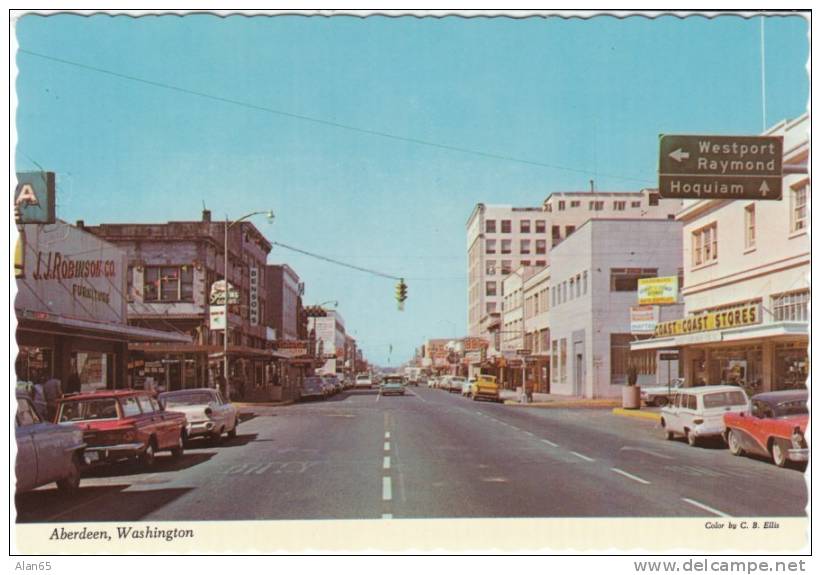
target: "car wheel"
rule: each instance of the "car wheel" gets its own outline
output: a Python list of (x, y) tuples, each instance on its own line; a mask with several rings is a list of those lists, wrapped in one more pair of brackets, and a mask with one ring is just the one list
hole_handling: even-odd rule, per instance
[(771, 448), (771, 454), (773, 463), (778, 467), (785, 467), (788, 460), (787, 453), (787, 449), (783, 442), (779, 440), (775, 440)]
[(668, 398), (663, 396), (659, 397), (654, 398), (653, 405), (657, 407), (662, 407), (666, 406), (669, 402)]
[(153, 439), (149, 441), (147, 446), (138, 459), (140, 465), (145, 468), (149, 468), (153, 466), (155, 462), (155, 450), (154, 443)]
[(70, 494), (74, 493), (79, 489), (81, 478), (79, 455), (75, 454), (72, 458), (70, 466), (69, 475), (60, 480), (57, 481), (57, 486), (60, 491), (66, 494)]
[(186, 441), (185, 434), (183, 430), (178, 437), (178, 442), (176, 446), (170, 450), (172, 457), (177, 458), (181, 457), (184, 451), (184, 446)]
[(729, 430), (727, 434), (727, 442), (729, 449), (730, 453), (736, 456), (740, 456), (744, 453), (742, 449), (737, 435), (735, 431)]
[(688, 443), (689, 445), (694, 447), (698, 445), (699, 441), (698, 437), (693, 430), (686, 430), (686, 434)]
[(235, 419), (232, 429), (227, 433), (228, 437), (228, 438), (232, 439), (236, 438), (237, 434), (237, 423)]
[(669, 430), (665, 430), (665, 436), (666, 440), (673, 440), (675, 436), (673, 432)]
[(222, 435), (224, 430), (223, 428), (220, 428), (220, 430), (215, 432), (211, 434), (210, 439), (211, 443), (216, 445), (221, 443), (222, 439)]

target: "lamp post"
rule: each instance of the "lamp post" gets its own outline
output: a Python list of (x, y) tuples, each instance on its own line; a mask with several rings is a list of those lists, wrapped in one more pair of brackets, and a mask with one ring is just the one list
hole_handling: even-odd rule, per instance
[[(230, 223), (227, 213), (226, 217), (224, 231), (224, 265), (225, 299), (225, 323), (223, 349), (223, 376), (225, 383), (225, 389), (220, 391), (228, 395), (228, 376), (229, 362), (228, 358), (229, 336), (230, 323), (228, 310), (230, 290), (229, 290), (228, 267), (228, 230), (236, 224), (256, 215), (266, 215), (269, 223), (273, 222), (274, 216), (273, 211), (270, 210), (266, 211), (257, 211), (249, 213)], [(227, 396), (226, 399), (231, 399)]]

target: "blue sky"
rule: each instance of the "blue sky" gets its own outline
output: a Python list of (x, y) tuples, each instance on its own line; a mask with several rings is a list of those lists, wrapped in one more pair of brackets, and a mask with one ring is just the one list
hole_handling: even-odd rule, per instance
[[(199, 219), (203, 200), (217, 219), (271, 208), (278, 214), (274, 224), (256, 223), (270, 239), (408, 279), (409, 296), (404, 313), (396, 310), (393, 282), (274, 248), (269, 263), (288, 262), (305, 280), (308, 304), (336, 299), (347, 326), (373, 362), (397, 364), (408, 359), (425, 338), (462, 336), (466, 323), (466, 220), (476, 202), (538, 206), (550, 192), (586, 190), (592, 178), (600, 191), (634, 190), (655, 185), (659, 133), (755, 134), (762, 131), (760, 22), (731, 16), (716, 18), (540, 19), (234, 17), (225, 19), (205, 15), (132, 18), (25, 15), (15, 24), (19, 49), (252, 106), (248, 107), (167, 89), (18, 51), (17, 170), (44, 168), (57, 172), (59, 218), (86, 223)], [(767, 124), (798, 116), (808, 109), (808, 22), (796, 16), (767, 18), (765, 26)], [(534, 165), (386, 138), (299, 119), (272, 110), (373, 131), (542, 164)]]

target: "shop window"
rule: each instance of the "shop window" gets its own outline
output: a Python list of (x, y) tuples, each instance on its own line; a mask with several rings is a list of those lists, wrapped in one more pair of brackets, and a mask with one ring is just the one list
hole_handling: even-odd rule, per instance
[(711, 224), (693, 232), (692, 234), (693, 256), (693, 266), (697, 266), (717, 260), (718, 253), (717, 244), (717, 222)]
[(637, 291), (638, 279), (657, 277), (657, 268), (611, 268), (610, 273), (610, 292), (630, 292)]
[(633, 339), (630, 334), (620, 334), (612, 333), (610, 336), (610, 356), (611, 378), (612, 383), (617, 384), (626, 384), (627, 372), (630, 356), (630, 343)]
[(509, 220), (501, 220), (501, 233), (511, 233), (511, 221)]
[(538, 233), (545, 233), (546, 231), (546, 221), (544, 220), (536, 220), (535, 223), (535, 232)]
[(488, 233), (496, 233), (496, 221), (494, 220), (487, 220), (485, 223), (485, 232)]
[(808, 184), (804, 183), (802, 186), (791, 189), (791, 232), (798, 232), (805, 229), (807, 224), (807, 206)]
[(751, 204), (745, 207), (745, 248), (750, 249), (755, 247), (756, 243), (756, 219), (755, 204)]
[(528, 220), (521, 220), (520, 223), (520, 232), (523, 233), (530, 233), (531, 231), (531, 222)]
[(771, 307), (774, 321), (779, 321), (804, 322), (808, 321), (808, 306), (810, 298), (809, 290), (800, 291), (775, 295), (771, 299)]
[(793, 343), (778, 344), (775, 349), (774, 363), (775, 371), (773, 385), (773, 390), (796, 389), (804, 389), (806, 385), (808, 376), (808, 352), (806, 343), (797, 342)]

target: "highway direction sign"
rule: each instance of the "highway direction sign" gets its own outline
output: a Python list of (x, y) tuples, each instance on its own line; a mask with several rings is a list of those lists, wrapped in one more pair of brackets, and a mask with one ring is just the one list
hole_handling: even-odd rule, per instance
[(659, 192), (662, 198), (713, 199), (780, 200), (782, 196), (782, 175), (783, 137), (777, 136), (661, 135), (660, 140), (659, 179)]

